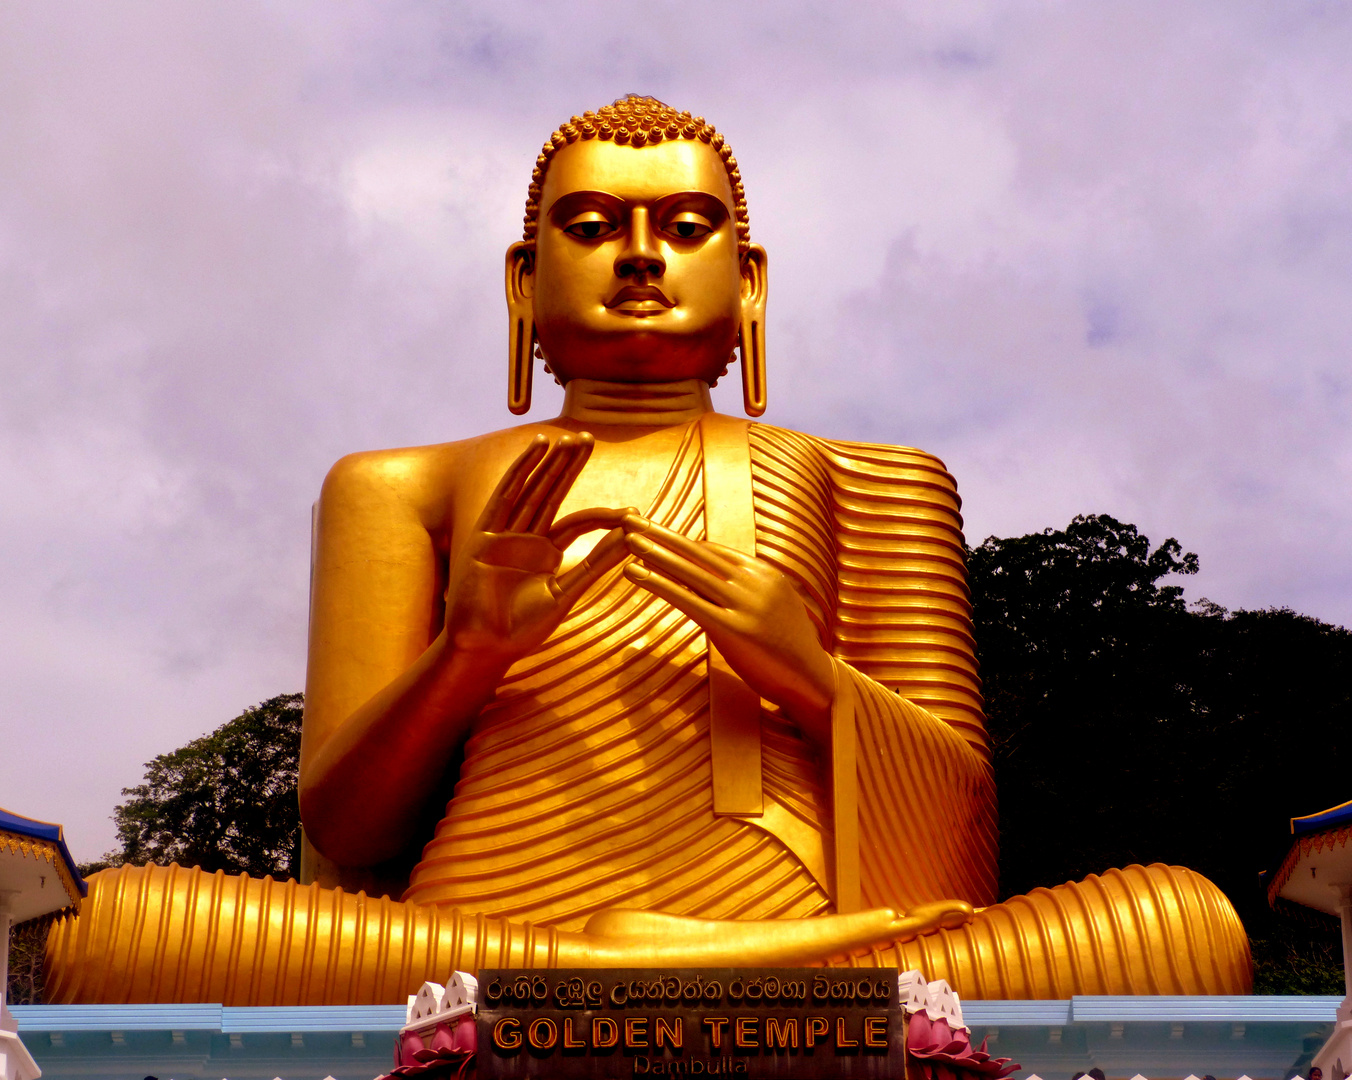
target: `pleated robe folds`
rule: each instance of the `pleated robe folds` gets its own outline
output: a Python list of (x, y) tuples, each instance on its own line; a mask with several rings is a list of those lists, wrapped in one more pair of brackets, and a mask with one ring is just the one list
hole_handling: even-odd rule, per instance
[[(983, 907), (968, 924), (831, 958), (830, 962), (920, 970), (970, 998), (1064, 999), (1076, 994), (1238, 994), (1252, 991), (1252, 964), (1245, 931), (1225, 895), (1203, 877), (1179, 866), (1130, 866), (995, 903), (996, 811), (973, 650), (958, 501), (953, 480), (938, 460), (920, 451), (831, 441), (724, 417), (692, 424), (649, 516), (692, 537), (705, 536), (707, 499), (716, 529), (745, 501), (746, 544), (794, 580), (837, 671), (831, 747), (820, 752), (772, 705), (750, 703), (751, 734), (759, 720), (760, 814), (715, 812), (708, 645), (696, 624), (615, 572), (596, 584), (541, 649), (515, 666), (472, 729), (459, 784), (401, 902), (325, 887), (167, 866), (122, 867), (95, 875), (83, 909), (54, 922), (47, 944), (47, 1000), (61, 1003), (213, 1001), (234, 1006), (401, 1002), (427, 979), (444, 981), (452, 970), (577, 963), (578, 948), (561, 940), (602, 908), (625, 907), (712, 918), (805, 917), (856, 907), (907, 907), (953, 897)], [(739, 449), (738, 467), (727, 470), (729, 445)]]
[[(835, 816), (846, 812), (857, 835), (858, 898), (864, 907), (896, 907), (949, 897), (990, 904), (995, 893), (996, 813), (973, 650), (958, 497), (953, 479), (936, 458), (916, 450), (829, 441), (765, 425), (718, 419), (740, 425), (749, 444), (756, 555), (774, 563), (798, 588), (853, 706), (833, 719), (853, 726), (857, 806), (833, 796), (832, 763), (772, 704), (761, 702), (764, 813), (759, 816), (716, 814), (712, 802), (708, 646), (695, 622), (614, 571), (594, 587), (541, 649), (515, 666), (473, 728), (455, 793), (403, 899), (577, 930), (602, 907), (630, 907), (711, 918), (803, 917), (836, 911)], [(648, 517), (692, 538), (705, 538), (705, 501), (729, 497), (705, 483), (706, 425), (692, 424)]]

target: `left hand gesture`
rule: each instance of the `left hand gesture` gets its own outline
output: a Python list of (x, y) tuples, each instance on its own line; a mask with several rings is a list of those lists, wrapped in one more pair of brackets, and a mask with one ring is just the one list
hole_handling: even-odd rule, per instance
[(622, 518), (626, 545), (639, 561), (626, 564), (625, 577), (668, 602), (700, 625), (734, 671), (759, 695), (782, 707), (820, 744), (829, 728), (830, 707), (834, 696), (834, 674), (829, 654), (821, 645), (816, 628), (790, 578), (768, 562), (713, 542), (692, 540), (633, 513)]

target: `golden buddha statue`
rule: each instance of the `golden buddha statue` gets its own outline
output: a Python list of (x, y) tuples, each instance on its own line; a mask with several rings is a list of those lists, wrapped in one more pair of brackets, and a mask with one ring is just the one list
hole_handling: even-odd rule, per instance
[(95, 876), (82, 912), (55, 925), (47, 946), (50, 1001), (206, 1001), (260, 1005), (400, 1002), (424, 981), (483, 966), (619, 966), (838, 963), (916, 968), (974, 998), (1062, 998), (1079, 993), (1244, 993), (1251, 988), (1247, 938), (1225, 896), (1185, 868), (1135, 866), (996, 903), (996, 805), (973, 648), (957, 489), (940, 461), (918, 450), (833, 441), (714, 413), (708, 390), (740, 352), (745, 409), (753, 417), (765, 410), (767, 255), (751, 242), (742, 179), (726, 142), (703, 119), (633, 96), (565, 124), (544, 147), (528, 193), (525, 238), (507, 250), (510, 409), (528, 411), (535, 346), (566, 392), (561, 415), (456, 443), (352, 455), (330, 471), (318, 507), (300, 794), (307, 841), (303, 884), (169, 867), (118, 868)]

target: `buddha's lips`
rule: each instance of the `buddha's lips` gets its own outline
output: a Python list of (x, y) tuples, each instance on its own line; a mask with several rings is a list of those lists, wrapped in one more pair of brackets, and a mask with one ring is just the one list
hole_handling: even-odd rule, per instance
[(644, 286), (630, 285), (620, 289), (605, 305), (609, 309), (613, 310), (617, 309), (633, 311), (658, 310), (654, 305), (659, 305), (663, 309), (673, 308), (675, 303), (664, 294), (662, 290), (654, 286)]

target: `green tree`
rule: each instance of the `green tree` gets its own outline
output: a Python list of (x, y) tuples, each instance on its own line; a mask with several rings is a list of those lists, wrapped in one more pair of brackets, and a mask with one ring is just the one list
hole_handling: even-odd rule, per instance
[(113, 812), (122, 849), (106, 857), (113, 864), (175, 863), (234, 874), (294, 876), (299, 870), (300, 828), (297, 785), (303, 695), (283, 694), (250, 708), (218, 729), (146, 764), (145, 783), (122, 790), (126, 800)]
[(43, 975), (43, 958), (46, 935), (51, 924), (57, 916), (53, 914), (40, 917), (13, 926), (10, 933), (10, 948), (6, 995), (7, 1003), (12, 1005), (38, 1004), (42, 1002)]
[[(1161, 832), (1150, 802), (1159, 792), (1156, 777), (1171, 753), (1163, 746), (1177, 731), (1168, 721), (1185, 709), (1176, 678), (1188, 616), (1179, 586), (1159, 583), (1170, 575), (1196, 573), (1198, 559), (1171, 539), (1153, 550), (1136, 528), (1106, 515), (1077, 516), (1067, 528), (1006, 539), (988, 538), (969, 558), (975, 629), (1002, 813), (1002, 890), (1011, 895), (1045, 884), (1132, 861)], [(1047, 822), (1057, 822), (1055, 839), (1048, 835)]]
[[(1330, 920), (1271, 911), (1257, 881), (1257, 871), (1273, 863), (1289, 838), (1286, 819), (1341, 802), (1349, 792), (1325, 787), (1322, 777), (1339, 775), (1352, 747), (1346, 729), (1351, 704), (1345, 672), (1352, 669), (1352, 633), (1287, 610), (1229, 612), (1204, 600), (1189, 611), (1171, 575), (1195, 573), (1198, 561), (1171, 539), (1154, 548), (1135, 526), (1097, 515), (1077, 517), (1068, 527), (1009, 539), (990, 538), (969, 554), (975, 624), (1001, 807), (1001, 889), (1006, 896), (1133, 862), (1163, 861), (1190, 866), (1214, 880), (1233, 900), (1254, 942), (1258, 987), (1269, 992), (1340, 992), (1329, 982), (1328, 943), (1337, 941)], [(1326, 768), (1311, 770), (1315, 754)]]
[[(248, 709), (214, 731), (146, 764), (145, 783), (122, 790), (126, 800), (113, 811), (122, 848), (78, 868), (84, 877), (116, 865), (175, 862), (235, 874), (295, 876), (299, 868), (300, 829), (297, 782), (303, 699), (302, 694), (283, 694)], [(13, 929), (7, 993), (12, 1004), (33, 1004), (42, 1001), (42, 960), (47, 931), (55, 915), (22, 923)]]

